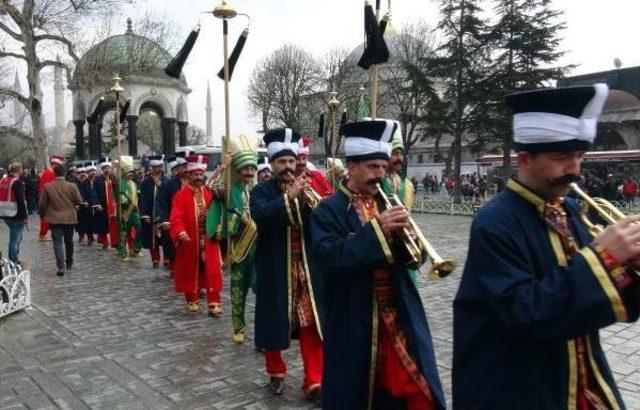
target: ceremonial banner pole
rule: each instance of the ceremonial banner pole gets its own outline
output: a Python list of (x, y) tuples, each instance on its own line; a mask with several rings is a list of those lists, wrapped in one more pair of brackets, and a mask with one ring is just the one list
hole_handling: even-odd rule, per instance
[[(377, 108), (378, 86), (378, 75), (379, 65), (375, 63), (372, 68), (371, 81), (371, 105), (370, 114), (372, 119), (375, 120), (377, 117)], [(381, 0), (376, 0), (376, 7), (375, 16), (377, 21), (379, 21), (380, 16)]]
[(117, 73), (113, 78), (114, 84), (111, 89), (111, 91), (115, 92), (115, 120), (116, 142), (116, 154), (118, 159), (117, 176), (117, 187), (115, 192), (117, 192), (116, 201), (116, 215), (118, 227), (120, 227), (122, 214), (121, 193), (120, 194), (122, 175), (122, 158), (120, 136), (121, 131), (120, 112), (120, 95), (124, 90), (119, 83), (121, 79)]
[(339, 131), (337, 128), (337, 112), (340, 102), (337, 98), (337, 92), (333, 91), (330, 94), (331, 97), (328, 103), (331, 118), (330, 119), (331, 123), (330, 124), (331, 133), (330, 142), (331, 140), (332, 157), (334, 162), (332, 174), (332, 184), (335, 188), (336, 182), (335, 161), (338, 143), (337, 143), (337, 135)]

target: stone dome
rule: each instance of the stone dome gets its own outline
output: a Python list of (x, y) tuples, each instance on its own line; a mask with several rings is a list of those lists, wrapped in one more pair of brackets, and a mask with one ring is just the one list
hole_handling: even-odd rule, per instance
[[(127, 19), (127, 31), (123, 34), (115, 35), (107, 38), (91, 48), (81, 57), (74, 74), (75, 82), (83, 81), (94, 82), (102, 78), (110, 79), (117, 72), (121, 77), (132, 75), (170, 79), (163, 71), (172, 58), (171, 54), (151, 39), (133, 33), (131, 19)], [(186, 84), (186, 80), (183, 74), (179, 80)]]

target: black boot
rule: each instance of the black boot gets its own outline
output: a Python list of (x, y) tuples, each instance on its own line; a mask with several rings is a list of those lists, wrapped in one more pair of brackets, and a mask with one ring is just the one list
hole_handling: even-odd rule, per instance
[(281, 395), (283, 393), (284, 389), (284, 379), (280, 377), (270, 377), (269, 387), (272, 392), (277, 395)]

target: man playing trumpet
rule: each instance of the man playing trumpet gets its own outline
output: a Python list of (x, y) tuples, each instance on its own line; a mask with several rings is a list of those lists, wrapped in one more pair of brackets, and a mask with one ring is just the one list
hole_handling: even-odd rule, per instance
[(386, 120), (376, 120), (346, 124), (340, 132), (344, 135), (348, 177), (337, 193), (321, 202), (311, 218), (314, 257), (325, 283), (325, 325), (323, 406), (328, 409), (445, 409), (445, 399), (439, 378), (429, 329), (420, 297), (406, 267), (402, 235), (409, 227), (409, 214), (403, 206), (384, 207), (385, 201), (380, 197), (379, 184), (386, 175), (391, 147), (390, 142), (396, 123)]
[(583, 155), (595, 138), (598, 119), (608, 98), (614, 96), (603, 83), (591, 86), (540, 90), (506, 96), (506, 102), (514, 111), (514, 148), (517, 153), (518, 169), (517, 177), (509, 181), (505, 190), (486, 205), (475, 218), (471, 230), (469, 255), (454, 305), (453, 408), (511, 409), (616, 409), (624, 407), (599, 341), (598, 330), (617, 322), (637, 321), (640, 311), (640, 295), (637, 275), (629, 268), (640, 256), (640, 215), (625, 218), (609, 226), (592, 240), (580, 217), (578, 202), (566, 197), (570, 183), (580, 178)]
[(322, 277), (314, 272), (311, 258), (309, 220), (311, 206), (305, 206), (305, 191), (311, 187), (307, 178), (294, 178), (299, 136), (297, 132), (287, 128), (266, 132), (264, 139), (273, 170), (274, 178), (261, 183), (251, 191), (250, 211), (258, 229), (255, 257), (256, 274), (255, 345), (265, 350), (266, 368), (270, 378), (269, 388), (276, 394), (282, 394), (287, 368), (280, 352), (289, 347), (291, 338), (299, 338), (304, 368), (303, 394), (310, 399), (320, 402), (322, 375), (322, 328), (323, 298)]

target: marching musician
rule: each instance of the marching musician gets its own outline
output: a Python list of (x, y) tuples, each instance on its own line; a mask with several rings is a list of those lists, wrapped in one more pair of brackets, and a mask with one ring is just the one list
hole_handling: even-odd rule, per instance
[(346, 124), (340, 132), (344, 135), (348, 177), (337, 193), (320, 203), (311, 219), (314, 257), (325, 281), (325, 325), (323, 407), (329, 409), (445, 409), (445, 400), (438, 374), (431, 337), (422, 303), (416, 287), (408, 275), (403, 256), (398, 247), (401, 230), (406, 227), (409, 215), (403, 206), (394, 206), (385, 210), (376, 185), (385, 177), (395, 123), (388, 120), (375, 120)]
[(265, 350), (266, 368), (270, 378), (269, 386), (274, 394), (282, 394), (287, 370), (280, 351), (289, 348), (291, 338), (299, 338), (304, 370), (303, 392), (306, 397), (319, 402), (321, 395), (322, 371), (322, 328), (323, 298), (322, 278), (314, 272), (310, 258), (309, 216), (311, 209), (304, 201), (304, 190), (311, 187), (307, 177), (294, 178), (299, 135), (296, 131), (288, 128), (268, 131), (264, 137), (268, 154), (275, 177), (259, 184), (251, 191), (250, 212), (258, 228), (258, 236), (255, 253), (256, 279), (255, 345)]
[(96, 177), (93, 186), (96, 194), (97, 200), (94, 207), (93, 232), (98, 235), (98, 242), (103, 245), (103, 250), (107, 250), (110, 246), (117, 249), (118, 237), (118, 230), (116, 218), (116, 206), (113, 194), (113, 188), (111, 172), (111, 159), (108, 157), (100, 157), (99, 162), (99, 166), (102, 173)]
[(257, 167), (257, 176), (258, 182), (262, 182), (271, 178), (272, 174), (271, 167), (268, 161), (268, 157), (264, 157), (264, 158), (263, 162), (260, 162)]
[(310, 180), (311, 188), (320, 195), (321, 198), (327, 197), (334, 192), (331, 185), (322, 172), (315, 169), (312, 164), (309, 163), (308, 159), (310, 151), (309, 147), (311, 143), (311, 139), (309, 137), (305, 137), (298, 140), (297, 163), (295, 172), (295, 176), (298, 177), (304, 174), (308, 176)]
[[(139, 205), (142, 225), (140, 235), (143, 248), (149, 249), (153, 268), (158, 268), (160, 264), (160, 252), (161, 238), (158, 221), (158, 213), (156, 207), (156, 203), (160, 188), (166, 179), (163, 174), (162, 170), (164, 163), (163, 155), (149, 156), (150, 175), (143, 180), (140, 188)], [(167, 259), (167, 254), (163, 247), (164, 258)]]
[(120, 210), (118, 230), (119, 234), (118, 247), (118, 251), (120, 258), (124, 261), (129, 261), (131, 257), (135, 257), (139, 256), (141, 245), (140, 237), (141, 223), (140, 214), (138, 208), (138, 188), (134, 180), (134, 176), (133, 158), (122, 156), (118, 165), (121, 169), (122, 177), (119, 190), (114, 189), (114, 196), (119, 193), (120, 197)]
[(327, 171), (325, 177), (329, 182), (332, 186), (334, 191), (338, 190), (341, 184), (343, 184), (346, 176), (346, 171), (342, 162), (340, 158), (333, 158), (329, 157), (331, 158), (327, 158)]
[[(252, 221), (249, 207), (250, 199), (250, 192), (254, 184), (257, 165), (257, 154), (254, 148), (255, 144), (242, 134), (237, 141), (231, 141), (230, 153), (233, 178), (228, 209), (226, 205), (227, 188), (220, 185), (215, 189), (216, 197), (209, 210), (207, 217), (207, 236), (213, 240), (220, 241), (227, 237), (231, 237), (228, 266), (230, 267), (230, 294), (232, 310), (233, 341), (240, 344), (245, 342), (245, 312), (247, 295), (250, 288), (255, 291), (255, 275), (254, 258), (256, 229)], [(225, 225), (227, 229), (226, 233), (222, 232)]]
[(598, 330), (617, 322), (634, 322), (640, 314), (639, 280), (628, 265), (640, 255), (640, 216), (627, 217), (609, 226), (592, 240), (580, 217), (579, 204), (574, 200), (566, 197), (570, 184), (580, 178), (583, 155), (595, 139), (598, 118), (610, 93), (605, 83), (591, 86), (539, 90), (510, 95), (505, 98), (515, 115), (513, 136), (518, 165), (517, 177), (508, 181), (506, 188), (476, 215), (471, 230), (469, 255), (454, 305), (453, 408), (509, 409), (616, 409), (624, 406), (599, 341)]
[(403, 175), (404, 156), (405, 152), (399, 121), (393, 121), (396, 125), (396, 130), (391, 142), (392, 149), (386, 175), (381, 184), (384, 191), (388, 194), (396, 194), (410, 213), (413, 208), (415, 199), (414, 194), (414, 186), (410, 179)]
[(93, 220), (94, 221), (96, 209), (99, 205), (98, 197), (95, 189), (96, 169), (95, 163), (93, 161), (85, 163), (85, 168), (87, 172), (87, 179), (82, 183), (80, 192), (84, 202), (80, 209), (84, 212), (79, 213), (79, 223), (84, 225), (87, 238), (86, 246), (92, 246), (95, 241)]
[(213, 198), (213, 193), (205, 185), (205, 172), (209, 158), (204, 155), (192, 155), (187, 158), (187, 171), (189, 175), (189, 182), (173, 196), (169, 225), (170, 236), (175, 246), (175, 257), (174, 268), (176, 292), (184, 293), (189, 312), (199, 312), (199, 289), (205, 289), (209, 315), (216, 317), (222, 314), (220, 294), (222, 287), (221, 255), (218, 241), (212, 240), (206, 236), (206, 222), (207, 212)]
[(179, 152), (173, 157), (167, 158), (169, 172), (171, 173), (171, 177), (167, 179), (161, 184), (159, 192), (156, 199), (157, 222), (161, 230), (163, 251), (168, 263), (165, 263), (173, 277), (173, 267), (175, 259), (175, 248), (169, 234), (169, 219), (172, 209), (174, 195), (189, 182), (189, 175), (187, 172), (186, 152)]

